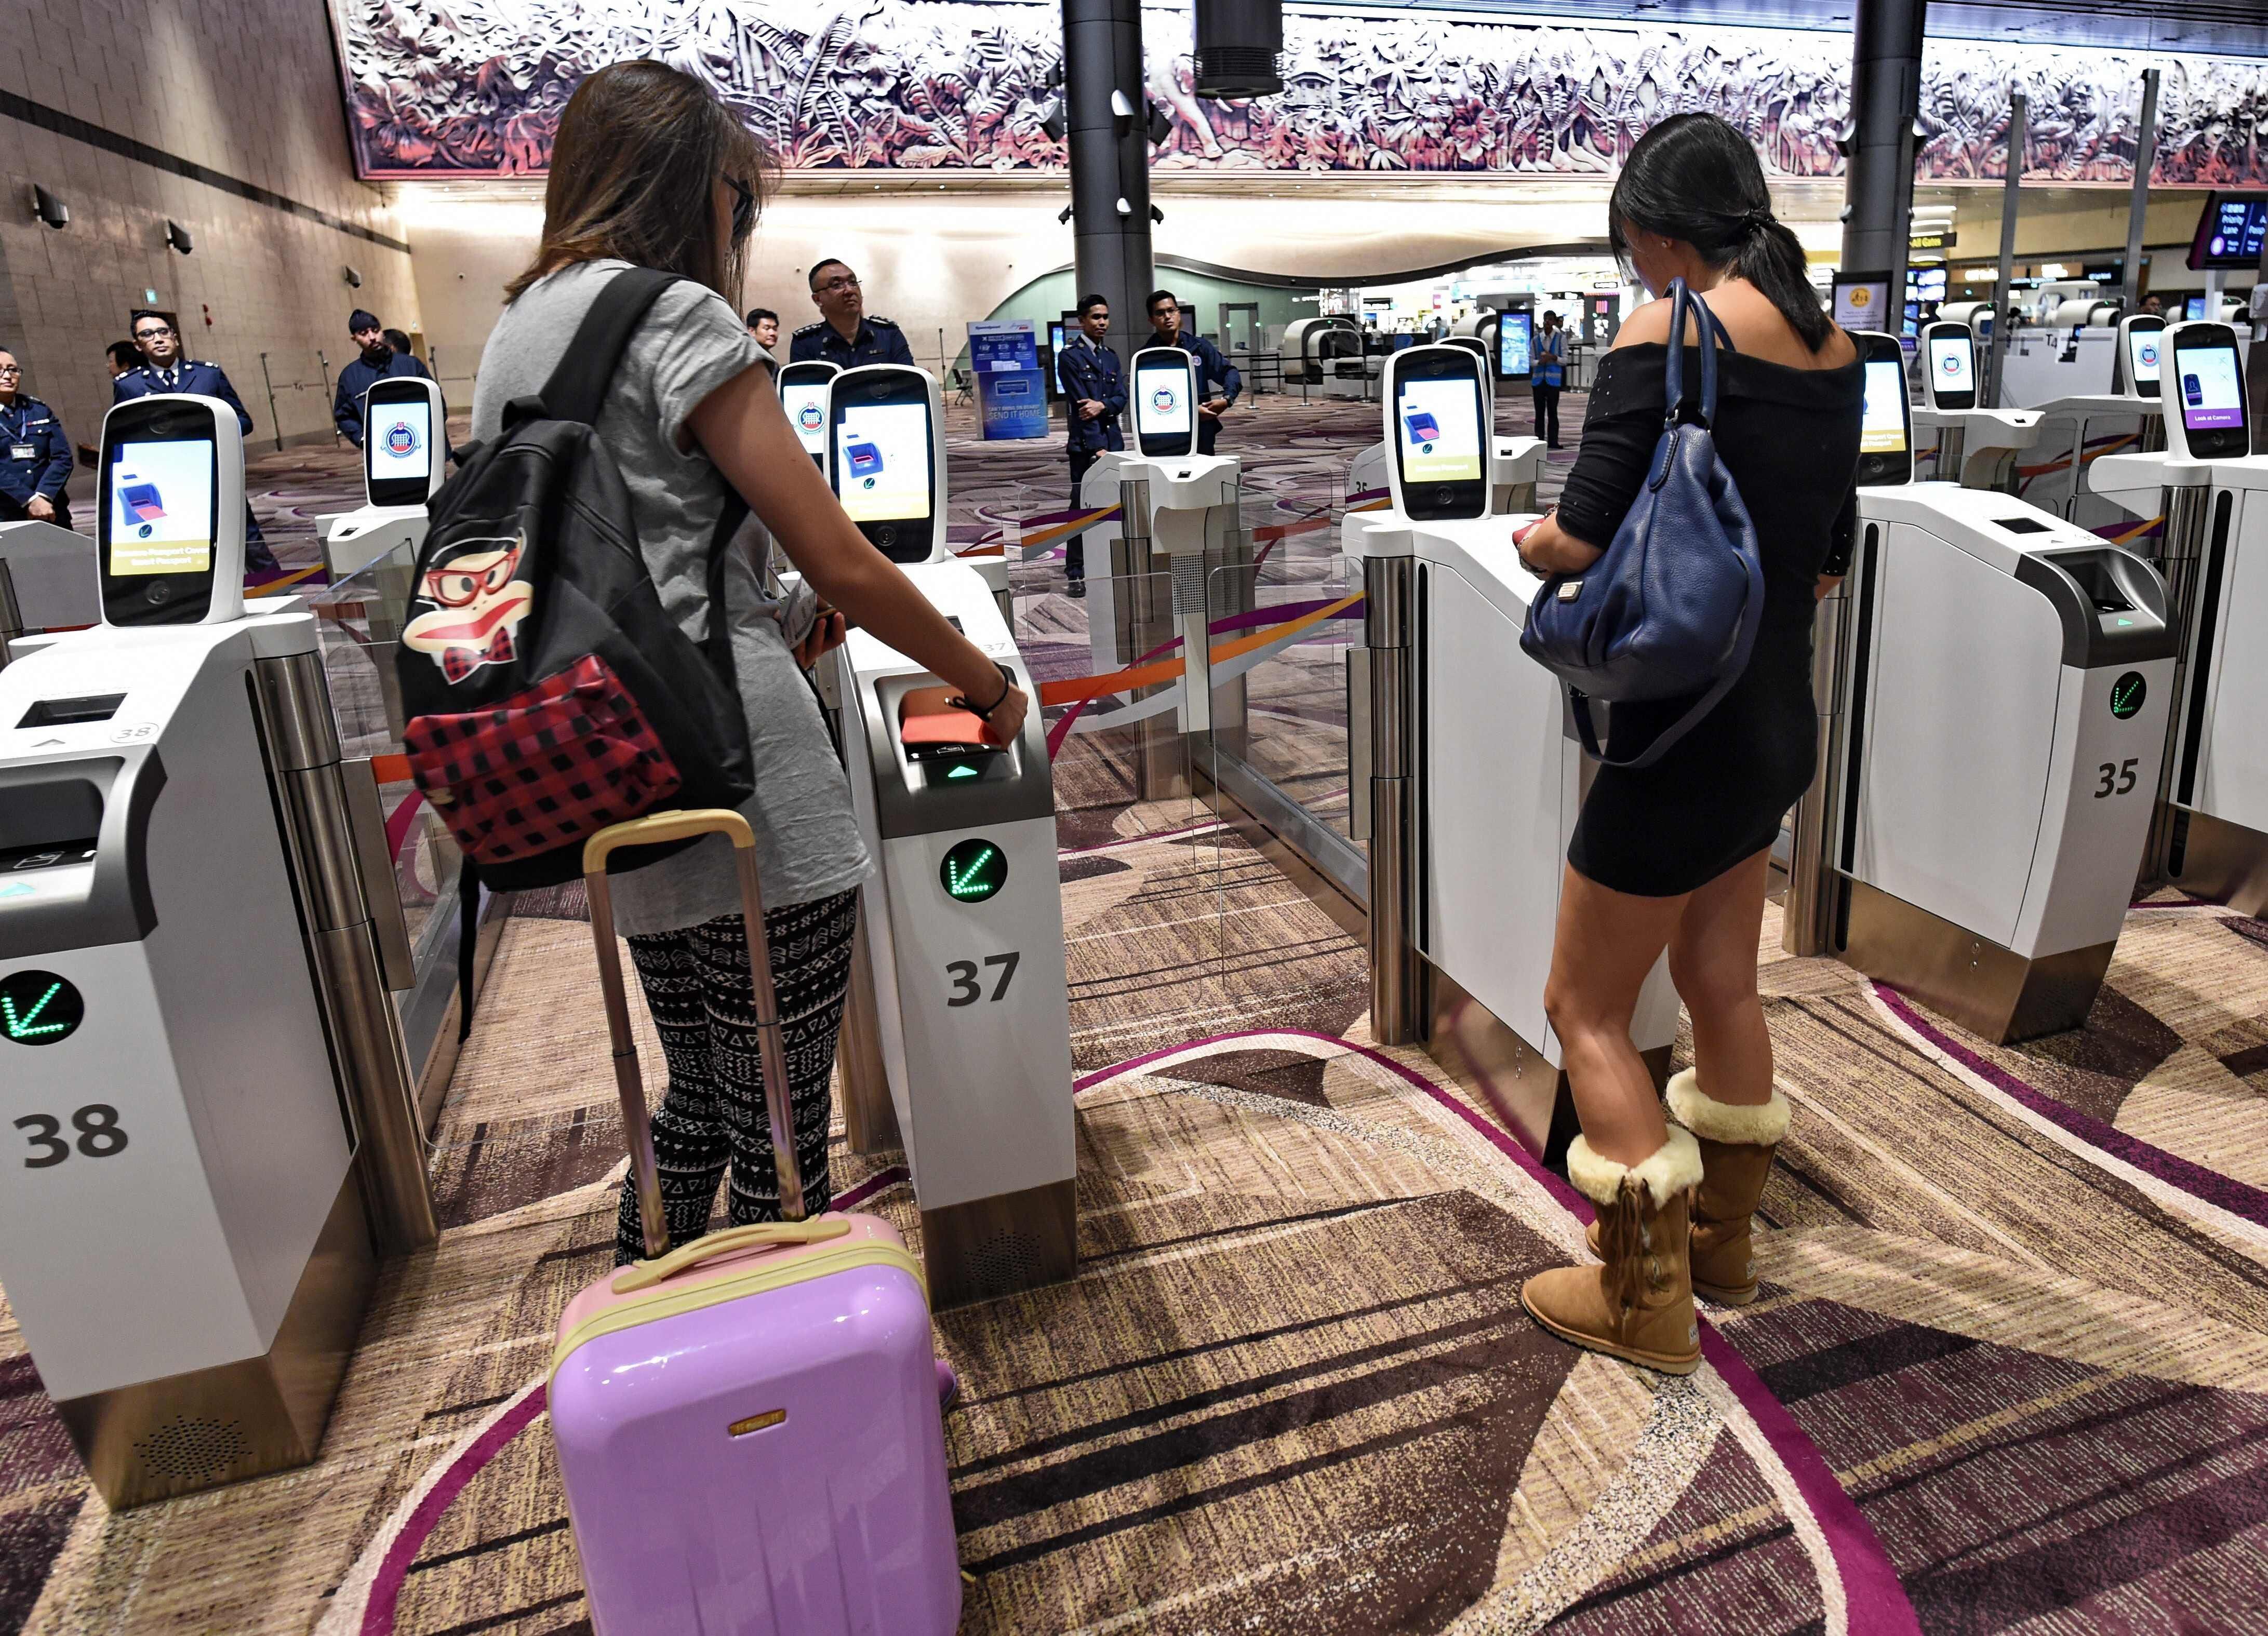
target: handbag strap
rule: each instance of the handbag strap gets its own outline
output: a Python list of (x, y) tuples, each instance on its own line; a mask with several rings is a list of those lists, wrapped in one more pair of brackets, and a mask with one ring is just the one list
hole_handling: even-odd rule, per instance
[(1698, 312), (1700, 374), (1700, 403), (1697, 423), (1705, 428), (1712, 426), (1718, 401), (1717, 347), (1720, 339), (1729, 345), (1729, 338), (1723, 335), (1721, 326), (1699, 296), (1690, 291), (1683, 278), (1672, 280), (1668, 298), (1673, 303), (1665, 370), (1664, 428), (1675, 425), (1683, 405), (1684, 337), (1690, 306)]

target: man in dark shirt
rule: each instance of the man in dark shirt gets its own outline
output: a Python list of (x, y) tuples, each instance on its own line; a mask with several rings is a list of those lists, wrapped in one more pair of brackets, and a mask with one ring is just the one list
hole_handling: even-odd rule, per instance
[[(1223, 413), (1233, 405), (1241, 390), (1241, 374), (1209, 340), (1185, 328), (1187, 316), (1171, 290), (1157, 290), (1147, 297), (1147, 311), (1154, 329), (1147, 346), (1176, 348), (1192, 354), (1197, 362), (1198, 388), (1202, 397), (1197, 410), (1198, 453), (1212, 455)], [(1219, 393), (1209, 392), (1210, 383), (1219, 383)]]
[(779, 335), (779, 317), (774, 310), (758, 307), (748, 311), (745, 316), (745, 325), (751, 337), (769, 352), (777, 349)]
[(847, 370), (858, 365), (882, 363), (916, 366), (910, 349), (899, 326), (885, 318), (865, 315), (861, 285), (856, 275), (840, 260), (829, 258), (814, 264), (808, 279), (814, 302), (822, 315), (821, 320), (796, 331), (791, 344), (791, 363), (821, 359)]
[[(1111, 316), (1107, 300), (1097, 293), (1083, 298), (1079, 312), (1079, 333), (1070, 340), (1057, 364), (1067, 403), (1071, 506), (1075, 510), (1082, 508), (1081, 484), (1085, 475), (1103, 451), (1124, 449), (1119, 418), (1127, 406), (1127, 387), (1121, 361), (1106, 342)], [(1075, 537), (1066, 547), (1065, 565), (1070, 594), (1075, 598), (1085, 596), (1083, 538)]]
[(394, 377), (431, 378), (424, 365), (407, 351), (395, 351), (377, 316), (358, 309), (350, 318), (350, 334), (359, 349), (359, 356), (341, 370), (335, 400), (334, 416), (337, 430), (359, 450), (364, 438), (363, 397), (378, 379)]
[[(236, 412), (241, 433), (248, 437), (254, 422), (223, 370), (214, 363), (183, 359), (180, 337), (166, 316), (153, 312), (136, 312), (133, 319), (133, 337), (145, 361), (140, 367), (120, 375), (114, 379), (114, 404), (146, 395), (184, 393), (217, 398)], [(246, 566), (250, 572), (280, 572), (280, 565), (265, 542), (247, 495), (246, 505)]]

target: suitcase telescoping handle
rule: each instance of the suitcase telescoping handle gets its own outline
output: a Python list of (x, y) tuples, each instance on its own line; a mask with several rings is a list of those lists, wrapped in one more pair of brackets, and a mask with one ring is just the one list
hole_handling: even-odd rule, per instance
[(668, 1231), (615, 930), (606, 860), (618, 847), (657, 844), (718, 833), (733, 844), (746, 929), (762, 1077), (783, 1215), (791, 1222), (805, 1215), (804, 1192), (797, 1159), (784, 1051), (764, 925), (764, 912), (750, 825), (740, 813), (727, 809), (665, 811), (609, 826), (587, 840), (582, 858), (612, 1052), (647, 1260), (659, 1259), (669, 1252)]
[(648, 1259), (618, 1273), (610, 1288), (619, 1294), (627, 1294), (663, 1282), (707, 1260), (758, 1247), (808, 1244), (847, 1236), (852, 1229), (849, 1219), (838, 1215), (813, 1220), (744, 1225), (715, 1233), (676, 1249), (658, 1259)]

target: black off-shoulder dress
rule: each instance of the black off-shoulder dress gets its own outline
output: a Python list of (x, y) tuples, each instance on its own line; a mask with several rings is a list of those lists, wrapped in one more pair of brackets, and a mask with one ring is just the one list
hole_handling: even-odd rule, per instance
[[(1771, 843), (1785, 815), (1810, 785), (1816, 759), (1816, 715), (1811, 686), (1814, 587), (1826, 563), (1846, 560), (1855, 517), (1854, 475), (1859, 446), (1863, 365), (1812, 371), (1721, 351), (1715, 444), (1755, 522), (1766, 583), (1764, 618), (1747, 671), (1714, 708), (1655, 764), (1641, 769), (1601, 767), (1569, 845), (1568, 862), (1585, 877), (1613, 890), (1642, 896), (1675, 896), (1695, 890)], [(1649, 343), (1615, 350), (1605, 359), (1590, 397), (1579, 456), (1558, 504), (1559, 525), (1572, 536), (1602, 547), (1610, 540), (1641, 488), (1663, 422), (1665, 346)], [(1675, 721), (1692, 702), (1690, 698), (1613, 706), (1608, 727), (1610, 752), (1625, 756)], [(1690, 403), (1697, 403), (1698, 352), (1689, 347), (1683, 371)]]

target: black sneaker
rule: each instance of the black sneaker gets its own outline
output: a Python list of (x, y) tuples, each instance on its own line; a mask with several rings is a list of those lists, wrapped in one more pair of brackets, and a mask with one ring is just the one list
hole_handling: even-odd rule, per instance
[(1067, 584), (1067, 595), (1073, 599), (1085, 599), (1086, 593), (1086, 582), (1082, 579), (1071, 579)]

